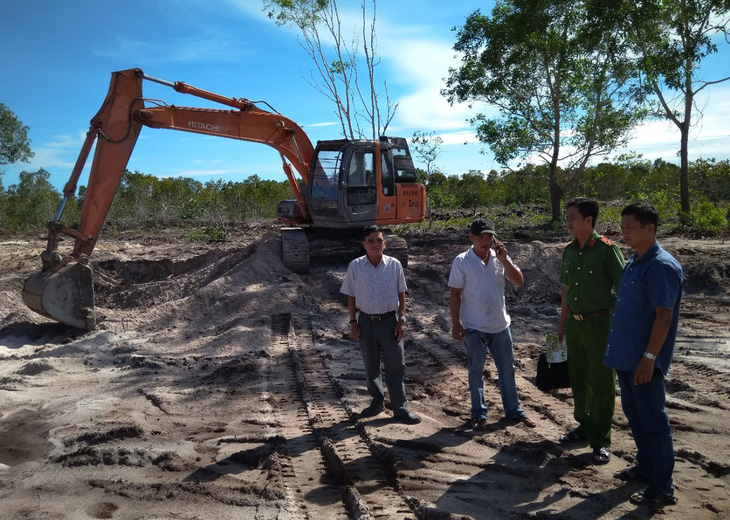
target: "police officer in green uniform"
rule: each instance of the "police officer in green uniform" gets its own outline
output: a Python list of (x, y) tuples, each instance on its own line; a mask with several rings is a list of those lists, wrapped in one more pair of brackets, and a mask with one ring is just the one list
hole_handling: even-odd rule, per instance
[(560, 280), (563, 285), (561, 313), (558, 331), (558, 339), (565, 337), (568, 351), (568, 368), (574, 401), (574, 418), (579, 424), (577, 428), (562, 435), (559, 442), (566, 444), (586, 440), (592, 449), (594, 464), (604, 464), (610, 461), (611, 427), (615, 404), (615, 371), (603, 365), (603, 358), (611, 323), (616, 291), (625, 263), (621, 249), (613, 242), (594, 231), (600, 207), (596, 201), (585, 198), (577, 198), (566, 205), (566, 228), (574, 239), (563, 251)]

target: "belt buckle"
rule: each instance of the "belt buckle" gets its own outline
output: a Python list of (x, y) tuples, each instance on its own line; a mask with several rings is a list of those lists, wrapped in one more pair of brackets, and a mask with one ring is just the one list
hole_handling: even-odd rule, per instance
[(579, 314), (573, 314), (574, 319), (578, 321), (583, 321), (583, 316)]

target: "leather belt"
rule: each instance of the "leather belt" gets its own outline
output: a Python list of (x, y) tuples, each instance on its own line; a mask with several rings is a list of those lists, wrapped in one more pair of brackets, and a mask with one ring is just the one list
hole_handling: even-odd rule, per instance
[(364, 316), (366, 318), (371, 321), (378, 321), (395, 316), (396, 311), (391, 311), (381, 314), (368, 314), (364, 312), (360, 311), (360, 315)]
[(609, 315), (611, 311), (607, 309), (601, 310), (590, 313), (582, 314), (577, 314), (570, 312), (575, 320), (580, 321), (590, 320), (591, 319)]

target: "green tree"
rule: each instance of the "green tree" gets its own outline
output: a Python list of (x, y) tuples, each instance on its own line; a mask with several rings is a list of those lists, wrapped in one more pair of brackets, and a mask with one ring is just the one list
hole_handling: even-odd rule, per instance
[[(338, 5), (335, 0), (264, 0), (264, 8), (277, 24), (297, 27), (303, 39), (300, 44), (316, 67), (310, 74), (310, 84), (334, 103), (343, 137), (350, 139), (370, 137), (375, 139), (384, 134), (394, 115), (398, 104), (392, 104), (388, 96), (387, 83), (383, 82), (380, 92), (375, 72), (380, 60), (376, 47), (376, 0), (361, 0), (362, 23), (351, 38), (344, 33)], [(332, 42), (331, 48), (326, 45), (327, 40)]]
[[(428, 185), (430, 177), (435, 171), (435, 162), (442, 151), (443, 139), (439, 136), (435, 136), (435, 131), (425, 132), (418, 130), (414, 132), (411, 141), (410, 148), (414, 155), (426, 166), (425, 173), (425, 184)], [(427, 189), (427, 218), (430, 220), (433, 206), (433, 198)]]
[(507, 168), (517, 159), (546, 163), (553, 221), (562, 218), (561, 203), (564, 188), (559, 181), (560, 168), (572, 175), (565, 177), (568, 182), (580, 176), (590, 158), (606, 154), (627, 142), (630, 130), (644, 115), (641, 107), (645, 93), (632, 70), (632, 62), (626, 56), (625, 43), (615, 29), (615, 14), (603, 7), (603, 3), (574, 0), (499, 0), (488, 18), (477, 11), (469, 15), (464, 26), (459, 29), (454, 49), (462, 54), (461, 67), (451, 70), (444, 93), (451, 102), (484, 102), (497, 108), (498, 113), (479, 113), (471, 122), (476, 125), (478, 138), (489, 146), (498, 162)]
[(487, 183), (485, 178), (481, 171), (472, 170), (463, 174), (457, 184), (455, 192), (460, 208), (470, 209), (473, 214), (476, 214), (478, 208), (485, 205), (488, 199), (487, 195), (488, 189)]
[(61, 195), (49, 182), (50, 174), (44, 168), (34, 172), (22, 171), (19, 176), (19, 184), (9, 186), (5, 195), (2, 211), (0, 218), (4, 229), (12, 231), (18, 231), (41, 230), (52, 219), (60, 203)]
[(439, 210), (451, 207), (453, 207), (455, 203), (455, 197), (450, 185), (449, 180), (442, 172), (433, 172), (430, 176), (427, 182), (427, 194), (428, 200), (431, 205), (432, 210)]
[(0, 165), (11, 164), (18, 162), (28, 162), (30, 158), (34, 155), (30, 148), (30, 141), (28, 137), (28, 132), (29, 128), (23, 124), (9, 108), (4, 104), (0, 102)]
[(690, 163), (690, 177), (693, 182), (693, 190), (705, 196), (709, 201), (714, 203), (730, 201), (730, 161), (726, 160), (717, 162), (714, 159), (706, 160), (701, 159)]
[(709, 80), (699, 78), (699, 70), (704, 59), (717, 51), (718, 38), (728, 42), (728, 24), (730, 20), (730, 0), (647, 0), (640, 2), (623, 2), (627, 15), (620, 18), (627, 22), (630, 38), (640, 55), (640, 66), (647, 83), (657, 98), (659, 105), (656, 112), (672, 122), (680, 130), (680, 201), (682, 212), (690, 212), (688, 143), (695, 110), (695, 98), (701, 91), (714, 84), (730, 80), (730, 76)]
[(435, 162), (442, 153), (443, 139), (439, 136), (435, 136), (435, 131), (425, 132), (418, 130), (413, 133), (410, 147), (413, 153), (426, 167), (426, 173), (428, 178), (434, 170)]

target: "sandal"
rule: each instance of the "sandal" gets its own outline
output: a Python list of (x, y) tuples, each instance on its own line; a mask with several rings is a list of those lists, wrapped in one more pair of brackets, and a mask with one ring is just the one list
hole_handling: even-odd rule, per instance
[(594, 464), (598, 464), (600, 465), (607, 464), (610, 460), (611, 455), (610, 451), (608, 447), (594, 447), (593, 450), (593, 460)]
[(584, 440), (583, 436), (575, 430), (573, 430), (563, 434), (559, 439), (560, 444), (567, 444), (577, 442)]
[(672, 494), (667, 494), (660, 491), (657, 491), (653, 488), (649, 487), (641, 491), (632, 494), (630, 498), (631, 502), (640, 505), (658, 506), (669, 505), (675, 505), (678, 501), (676, 497)]
[(642, 472), (638, 466), (632, 466), (616, 472), (613, 475), (614, 478), (624, 481), (645, 481), (649, 478)]
[(487, 419), (481, 419), (477, 421), (473, 421), (473, 429), (479, 431), (483, 431), (487, 429), (488, 424)]

